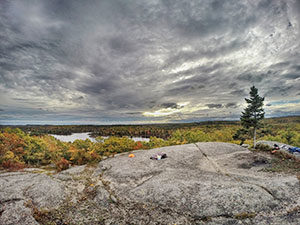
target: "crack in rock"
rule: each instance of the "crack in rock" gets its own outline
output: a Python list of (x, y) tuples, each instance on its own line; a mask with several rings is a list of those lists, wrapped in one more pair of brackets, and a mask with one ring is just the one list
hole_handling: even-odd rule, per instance
[(24, 200), (23, 198), (13, 198), (11, 199), (3, 200), (1, 201), (0, 199), (0, 204), (2, 205), (6, 203), (11, 203), (12, 202)]
[(236, 177), (230, 176), (232, 175), (228, 172), (224, 170), (222, 170), (214, 160), (207, 156), (207, 154), (203, 151), (201, 149), (198, 145), (195, 144), (195, 145), (199, 150), (206, 158), (208, 160), (218, 173), (225, 175), (239, 182), (246, 184), (248, 184), (256, 186), (265, 191), (269, 195), (276, 200), (278, 200), (278, 198), (267, 188), (261, 185), (248, 182), (246, 182)]
[[(145, 174), (141, 179), (140, 178), (141, 182), (137, 183), (135, 187), (133, 188), (137, 188), (141, 186), (147, 182), (148, 181), (152, 179), (152, 178), (157, 176), (163, 172), (161, 171), (155, 171), (151, 173), (149, 177), (147, 177), (149, 175), (147, 174)], [(142, 178), (145, 178), (146, 177), (148, 178), (144, 179)]]

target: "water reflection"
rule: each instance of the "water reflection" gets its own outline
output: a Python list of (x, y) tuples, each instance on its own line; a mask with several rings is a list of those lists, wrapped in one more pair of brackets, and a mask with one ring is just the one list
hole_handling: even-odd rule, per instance
[(61, 141), (66, 142), (73, 142), (78, 139), (80, 140), (84, 140), (89, 139), (93, 142), (96, 142), (95, 138), (90, 137), (88, 132), (86, 133), (74, 133), (71, 135), (63, 135), (49, 134), (52, 136)]
[[(87, 133), (74, 133), (71, 135), (63, 135), (49, 134), (52, 136), (61, 141), (66, 142), (73, 142), (77, 139), (81, 140), (85, 140), (88, 139), (92, 141), (92, 142), (96, 142), (95, 138), (89, 136), (90, 133), (86, 132)], [(144, 141), (148, 142), (150, 140), (149, 138), (137, 137), (128, 137), (135, 141)], [(102, 138), (106, 139), (110, 137), (109, 136), (105, 136)]]

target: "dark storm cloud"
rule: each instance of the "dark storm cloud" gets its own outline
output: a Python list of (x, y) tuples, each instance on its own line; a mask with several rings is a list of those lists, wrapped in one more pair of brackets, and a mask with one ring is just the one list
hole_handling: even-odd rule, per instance
[(173, 103), (169, 102), (171, 103), (162, 103), (160, 106), (164, 108), (168, 108), (177, 109), (181, 108), (177, 103)]
[[(297, 96), (299, 84), (299, 75), (300, 1), (290, 0), (230, 1), (168, 0), (148, 1), (94, 0), (80, 1), (40, 0), (0, 1), (0, 87), (1, 103), (5, 102), (5, 111), (22, 118), (22, 111), (28, 118), (30, 109), (38, 116), (41, 110), (51, 117), (68, 117), (78, 120), (81, 118), (113, 120), (119, 118), (126, 120), (126, 115), (137, 120), (151, 119), (143, 117), (143, 112), (164, 109), (185, 110), (186, 120), (197, 117), (188, 111), (195, 107), (207, 106), (211, 117), (218, 117), (219, 108), (236, 110), (247, 95), (251, 85), (256, 85), (262, 94), (267, 96), (268, 101), (279, 98), (292, 99)], [(180, 107), (180, 102), (187, 102), (184, 108)]]

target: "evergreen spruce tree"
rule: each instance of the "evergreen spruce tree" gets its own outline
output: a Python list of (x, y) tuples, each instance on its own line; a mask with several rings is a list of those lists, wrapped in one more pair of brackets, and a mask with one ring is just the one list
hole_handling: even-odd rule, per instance
[(252, 86), (250, 90), (250, 97), (249, 99), (245, 98), (246, 101), (248, 105), (244, 110), (240, 118), (242, 126), (246, 129), (249, 130), (253, 128), (253, 144), (255, 148), (256, 142), (256, 134), (257, 130), (260, 126), (260, 122), (264, 117), (264, 111), (263, 107), (264, 97), (260, 97), (258, 94), (258, 89), (254, 86)]

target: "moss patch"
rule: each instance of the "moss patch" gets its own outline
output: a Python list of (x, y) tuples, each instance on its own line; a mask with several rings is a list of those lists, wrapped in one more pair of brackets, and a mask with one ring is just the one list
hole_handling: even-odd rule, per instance
[(240, 212), (242, 213), (237, 213), (239, 214), (234, 215), (234, 218), (240, 220), (254, 218), (256, 215), (256, 213), (252, 212)]

